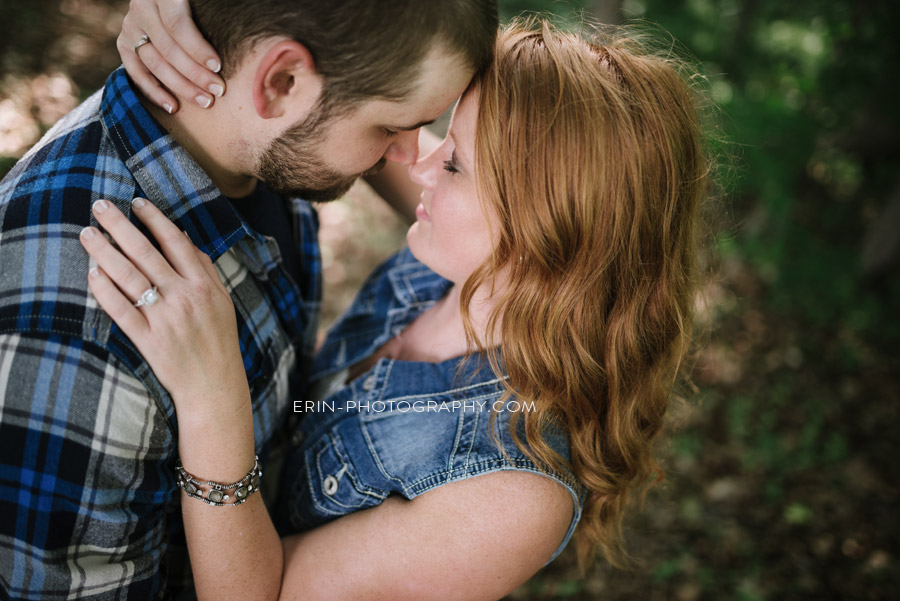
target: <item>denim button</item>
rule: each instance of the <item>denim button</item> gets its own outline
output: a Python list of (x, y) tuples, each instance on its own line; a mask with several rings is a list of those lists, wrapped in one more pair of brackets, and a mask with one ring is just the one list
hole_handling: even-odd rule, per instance
[(328, 475), (324, 480), (324, 485), (323, 492), (329, 496), (333, 496), (337, 492), (338, 488), (338, 480), (332, 475)]
[(373, 389), (375, 385), (376, 381), (376, 376), (372, 375), (367, 377), (362, 386), (364, 390), (369, 391)]

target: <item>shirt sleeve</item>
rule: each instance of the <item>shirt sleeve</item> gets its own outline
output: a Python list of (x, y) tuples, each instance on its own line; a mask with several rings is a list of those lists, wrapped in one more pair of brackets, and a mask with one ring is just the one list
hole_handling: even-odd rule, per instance
[(142, 384), (101, 347), (63, 336), (0, 335), (0, 593), (8, 599), (156, 599), (165, 593), (163, 562), (166, 544), (166, 508), (175, 492), (174, 479), (167, 467), (175, 450), (174, 436), (164, 416)]

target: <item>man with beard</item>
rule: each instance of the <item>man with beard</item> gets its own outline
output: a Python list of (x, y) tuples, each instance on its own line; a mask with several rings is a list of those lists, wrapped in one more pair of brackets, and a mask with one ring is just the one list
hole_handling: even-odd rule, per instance
[[(120, 68), (109, 76), (105, 87), (64, 118), (0, 181), (0, 589), (8, 599), (152, 599), (172, 597), (189, 588), (175, 476), (177, 422), (171, 398), (131, 343), (88, 293), (89, 258), (77, 239), (93, 221), (90, 207), (102, 199), (130, 214), (131, 200), (141, 196), (158, 206), (211, 259), (234, 302), (244, 364), (253, 400), (256, 447), (264, 472), (279, 443), (290, 407), (303, 396), (302, 371), (313, 346), (320, 298), (320, 267), (315, 214), (307, 201), (338, 198), (359, 177), (391, 161), (410, 164), (416, 160), (418, 129), (438, 117), (464, 90), (473, 73), (488, 62), (497, 26), (496, 2), (471, 0), (377, 2), (373, 0), (263, 0), (249, 4), (232, 0), (192, 0), (192, 10), (199, 27), (220, 51), (229, 92), (208, 109), (185, 106), (175, 115), (153, 107)], [(122, 289), (137, 306), (167, 303), (165, 290), (137, 277)], [(135, 40), (135, 51), (153, 40)]]

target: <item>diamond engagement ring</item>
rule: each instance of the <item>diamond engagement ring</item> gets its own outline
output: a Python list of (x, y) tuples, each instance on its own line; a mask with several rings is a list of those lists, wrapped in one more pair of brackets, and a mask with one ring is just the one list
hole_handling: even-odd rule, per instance
[(133, 49), (137, 55), (139, 48), (146, 44), (150, 43), (150, 39), (147, 34), (143, 34)]
[(157, 291), (157, 286), (153, 286), (146, 290), (134, 304), (135, 307), (150, 306), (154, 304), (158, 301), (160, 297)]

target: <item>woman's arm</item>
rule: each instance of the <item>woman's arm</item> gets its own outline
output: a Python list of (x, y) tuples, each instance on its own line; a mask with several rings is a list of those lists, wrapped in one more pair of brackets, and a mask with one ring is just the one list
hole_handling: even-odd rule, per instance
[[(502, 471), (444, 484), (410, 501), (394, 495), (375, 507), (346, 515), (311, 531), (279, 541), (259, 493), (237, 507), (212, 507), (182, 492), (182, 510), (198, 598), (219, 599), (238, 595), (250, 599), (357, 600), (499, 599), (532, 576), (546, 562), (563, 539), (572, 519), (573, 503), (567, 490), (553, 479), (522, 471)], [(246, 474), (252, 464), (253, 444), (249, 393), (239, 353), (233, 305), (211, 262), (154, 206), (147, 204), (134, 210), (161, 245), (165, 258), (113, 205), (95, 213), (99, 223), (114, 238), (124, 255), (90, 227), (82, 235), (83, 244), (100, 267), (90, 278), (90, 286), (99, 303), (129, 336), (174, 398), (179, 424), (179, 451), (185, 469), (200, 478), (231, 483)], [(132, 302), (153, 283), (162, 298), (151, 306), (135, 308)]]
[(497, 471), (442, 485), (411, 500), (392, 495), (378, 506), (347, 515), (311, 531), (284, 539), (285, 565), (282, 599), (301, 600), (484, 601), (500, 599), (533, 576), (543, 566), (563, 540), (572, 518), (573, 504), (570, 494), (556, 481), (542, 475), (521, 471)]

